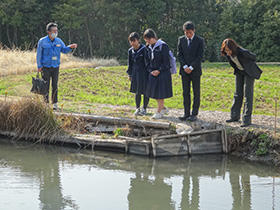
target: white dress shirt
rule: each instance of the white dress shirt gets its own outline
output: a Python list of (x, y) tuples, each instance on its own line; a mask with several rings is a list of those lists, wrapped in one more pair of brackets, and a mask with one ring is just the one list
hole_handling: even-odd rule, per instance
[[(186, 35), (186, 37), (188, 41), (188, 47), (191, 43), (189, 42), (192, 42), (195, 35), (195, 32), (191, 38), (190, 40)], [(192, 72), (193, 68), (192, 66), (184, 65), (183, 67), (184, 69), (189, 68)]]
[(239, 70), (244, 70), (244, 69), (238, 59), (237, 56), (232, 57), (234, 56), (230, 56), (231, 59), (236, 65)]

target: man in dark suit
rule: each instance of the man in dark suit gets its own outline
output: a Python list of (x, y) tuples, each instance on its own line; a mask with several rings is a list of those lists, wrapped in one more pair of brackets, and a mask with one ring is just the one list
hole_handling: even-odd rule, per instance
[[(200, 103), (200, 84), (202, 72), (201, 64), (203, 56), (204, 50), (204, 39), (200, 37), (195, 34), (195, 26), (190, 20), (183, 24), (184, 36), (179, 37), (178, 42), (178, 46), (177, 53), (180, 64), (180, 73), (182, 80), (183, 93), (184, 103), (184, 116), (178, 118), (183, 121), (185, 120), (194, 121), (197, 119)], [(191, 104), (191, 100), (190, 91), (191, 84), (192, 82), (193, 94), (193, 101), (192, 114), (190, 111)]]

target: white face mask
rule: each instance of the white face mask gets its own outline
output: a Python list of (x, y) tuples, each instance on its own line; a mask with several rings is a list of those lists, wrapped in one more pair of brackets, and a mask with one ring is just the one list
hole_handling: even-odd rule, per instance
[(51, 38), (55, 39), (57, 37), (58, 33), (51, 33)]

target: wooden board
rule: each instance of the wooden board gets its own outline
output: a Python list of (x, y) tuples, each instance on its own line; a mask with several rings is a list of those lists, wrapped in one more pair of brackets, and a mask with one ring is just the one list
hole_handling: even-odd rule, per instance
[(56, 112), (55, 114), (58, 116), (72, 117), (76, 117), (81, 118), (89, 122), (96, 122), (112, 124), (123, 125), (130, 125), (143, 128), (144, 127), (148, 127), (160, 129), (170, 129), (171, 127), (171, 123), (163, 122), (147, 121), (143, 120), (139, 120), (127, 118), (114, 117), (104, 116), (91, 115), (87, 114), (69, 113), (62, 113)]
[(214, 130), (207, 130), (199, 131), (188, 134), (180, 134), (161, 136), (152, 138), (152, 142), (153, 154), (154, 157), (169, 156), (191, 155), (200, 154), (206, 154), (221, 153), (225, 152), (225, 140), (224, 136), (225, 134), (223, 129), (218, 129)]
[(167, 136), (167, 138), (163, 138), (164, 136), (161, 138), (152, 138), (152, 142), (153, 154), (154, 157), (169, 156), (175, 156), (188, 155), (189, 153), (188, 143), (187, 140), (186, 136), (178, 136), (180, 137), (174, 136)]
[(210, 133), (206, 133), (202, 134), (190, 135), (188, 141), (189, 147), (189, 151), (190, 155), (199, 154), (208, 154), (219, 153), (223, 153), (223, 141), (222, 137), (223, 133), (221, 132), (214, 132)]
[(151, 152), (151, 143), (150, 141), (138, 142), (133, 141), (129, 141), (127, 145), (127, 153), (132, 154), (139, 155), (150, 156)]

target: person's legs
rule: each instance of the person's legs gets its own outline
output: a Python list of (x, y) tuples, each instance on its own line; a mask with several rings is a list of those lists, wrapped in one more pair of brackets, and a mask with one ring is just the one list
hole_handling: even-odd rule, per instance
[(143, 101), (143, 107), (140, 112), (141, 115), (146, 115), (147, 113), (147, 109), (146, 111), (149, 101), (149, 97), (148, 97), (144, 95), (143, 94), (143, 99), (144, 103)]
[(191, 102), (190, 93), (190, 85), (191, 79), (190, 81), (190, 76), (182, 76), (182, 80), (183, 94), (184, 113), (184, 116), (187, 117), (190, 115), (190, 106)]
[(135, 94), (135, 97), (136, 109), (134, 113), (135, 116), (139, 115), (143, 115), (141, 113), (140, 107), (141, 101), (141, 94)]
[(141, 100), (141, 94), (135, 94), (135, 97), (136, 109), (139, 109), (140, 108)]
[(47, 103), (49, 103), (49, 95), (50, 79), (51, 75), (50, 77), (50, 71), (48, 70), (51, 70), (47, 68), (43, 68), (42, 73), (42, 79), (46, 81), (47, 87), (48, 92), (46, 93), (48, 94), (44, 95), (44, 101)]
[(164, 115), (160, 112), (163, 110), (164, 106), (164, 99), (156, 99), (156, 100), (158, 104), (157, 111), (152, 117), (152, 119), (161, 119), (163, 116)]
[(251, 124), (251, 118), (253, 107), (253, 102), (254, 84), (254, 79), (250, 77), (246, 76), (245, 75), (244, 82), (244, 89), (245, 100), (244, 104), (243, 113), (242, 119), (244, 124)]
[(235, 120), (239, 120), (240, 118), (240, 114), (243, 100), (244, 82), (244, 75), (238, 74), (236, 74), (235, 88), (234, 99), (233, 104), (231, 108), (231, 119)]
[(51, 70), (52, 86), (52, 103), (55, 104), (58, 102), (58, 96), (57, 98), (58, 92), (58, 82), (59, 72), (59, 68), (52, 68)]
[(200, 85), (201, 77), (199, 76), (195, 77), (190, 78), (192, 79), (193, 96), (193, 105), (192, 114), (193, 116), (197, 116), (198, 114), (199, 109), (200, 105)]
[(157, 112), (160, 113), (164, 107), (164, 99), (157, 99), (158, 107)]
[(144, 100), (143, 108), (146, 110), (148, 106), (149, 102), (149, 97), (148, 97), (144, 95), (143, 94)]

